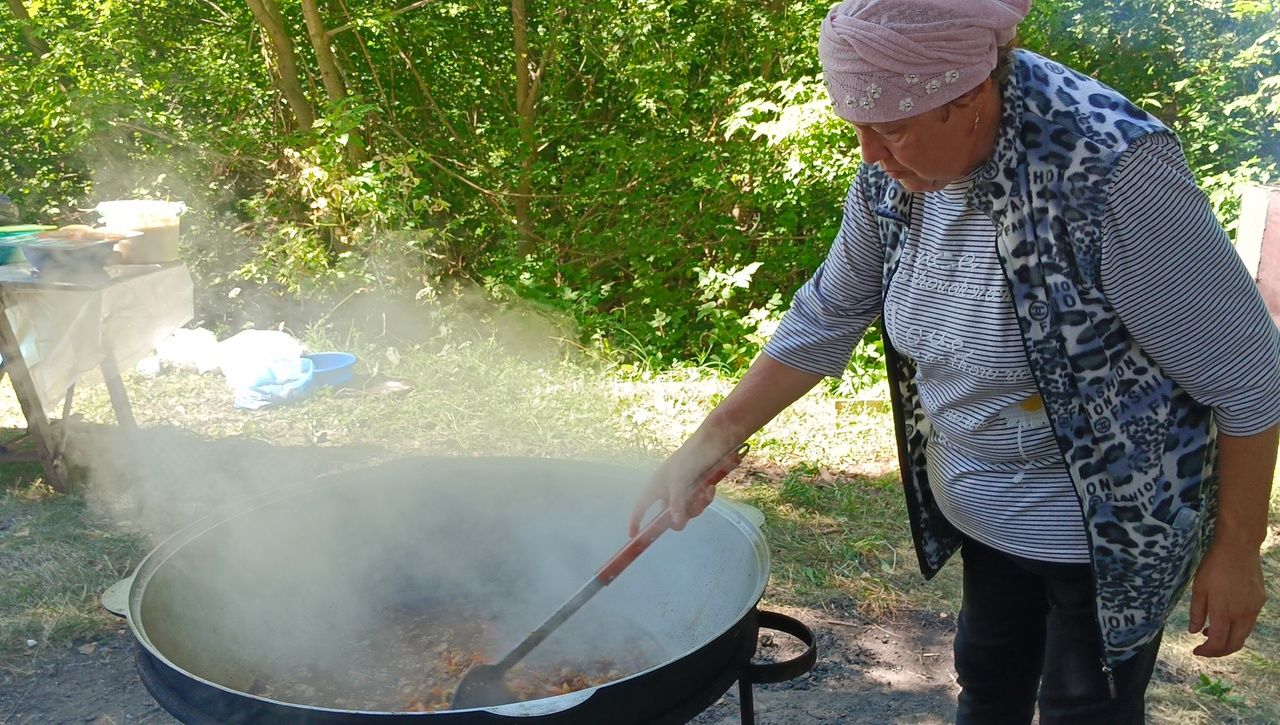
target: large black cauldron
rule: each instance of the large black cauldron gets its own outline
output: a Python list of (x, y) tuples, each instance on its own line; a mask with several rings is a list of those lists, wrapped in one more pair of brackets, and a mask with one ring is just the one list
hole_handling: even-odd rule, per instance
[[(321, 478), (306, 486), (190, 526), (149, 553), (132, 577), (103, 596), (109, 607), (127, 616), (139, 645), (138, 669), (147, 688), (164, 708), (185, 723), (271, 722), (276, 723), (444, 722), (615, 723), (684, 722), (714, 703), (737, 679), (741, 686), (744, 721), (752, 719), (750, 682), (777, 682), (811, 669), (816, 656), (812, 634), (798, 621), (756, 608), (768, 577), (768, 553), (754, 511), (719, 501), (681, 533), (668, 533), (529, 657), (572, 653), (625, 660), (643, 650), (644, 665), (629, 675), (571, 694), (484, 709), (419, 713), (344, 709), (316, 701), (290, 702), (258, 694), (262, 677), (303, 667), (349, 668), (344, 649), (391, 608), (464, 602), (469, 611), (499, 624), (492, 658), (561, 604), (626, 540), (626, 514), (646, 474), (624, 467), (566, 460), (419, 458)], [(751, 664), (760, 627), (782, 630), (805, 641), (809, 649), (796, 660), (772, 665)]]

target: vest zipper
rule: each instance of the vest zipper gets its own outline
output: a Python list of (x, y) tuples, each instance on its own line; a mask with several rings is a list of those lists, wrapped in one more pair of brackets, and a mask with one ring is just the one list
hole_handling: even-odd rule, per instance
[[(1106, 644), (1104, 632), (1105, 626), (1097, 610), (1097, 568), (1094, 556), (1094, 548), (1093, 533), (1086, 514), (1079, 490), (1076, 488), (1076, 499), (1079, 506), (1089, 552), (1089, 562), (1094, 589), (1094, 603), (1095, 613), (1099, 626), (1099, 640), (1101, 648), (1101, 671), (1107, 682), (1109, 695), (1113, 700), (1119, 697), (1113, 669), (1108, 663), (1106, 653)], [(1045, 405), (1046, 412), (1053, 412), (1048, 410), (1048, 399), (1045, 395), (1034, 372), (1035, 368), (1027, 349), (1025, 334), (1020, 331), (1023, 340), (1022, 350), (1028, 365), (1028, 369), (1032, 371), (1032, 380)], [(1016, 319), (1020, 319), (1015, 301), (1016, 293), (1006, 271), (1006, 282), (1009, 286), (1010, 300)], [(1064, 465), (1069, 458), (1063, 450), (1056, 431), (1052, 425), (1055, 444), (1063, 457)], [(1000, 253), (999, 233), (997, 231), (996, 246), (997, 258), (1001, 261), (1002, 269), (1006, 264)], [(1071, 478), (1075, 489), (1075, 478), (1068, 469), (1068, 474)]]
[(1105, 657), (1102, 661), (1102, 671), (1106, 678), (1109, 692), (1111, 699), (1114, 700), (1118, 698), (1118, 693), (1113, 670), (1106, 662)]

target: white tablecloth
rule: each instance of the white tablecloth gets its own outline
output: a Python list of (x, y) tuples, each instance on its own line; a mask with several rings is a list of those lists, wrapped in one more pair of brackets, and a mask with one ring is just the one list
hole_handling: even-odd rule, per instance
[(98, 370), (107, 354), (113, 355), (119, 370), (126, 370), (154, 350), (157, 343), (193, 318), (193, 282), (185, 264), (167, 266), (143, 265), (108, 267), (112, 280), (99, 286), (43, 283), (32, 277), (29, 267), (13, 265), (0, 267), (0, 302), (14, 329), (24, 359), (29, 369), (47, 415), (54, 414), (71, 385), (86, 373)]

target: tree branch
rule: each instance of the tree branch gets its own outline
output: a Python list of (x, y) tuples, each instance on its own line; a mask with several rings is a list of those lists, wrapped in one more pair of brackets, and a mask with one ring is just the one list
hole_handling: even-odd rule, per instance
[[(379, 16), (379, 19), (384, 20), (406, 13), (435, 1), (436, 0), (418, 0), (407, 5)], [(328, 30), (327, 35), (331, 38), (339, 33), (358, 27), (358, 21), (354, 21), (344, 25)]]
[(321, 14), (315, 0), (300, 0), (309, 39), (314, 50), (327, 96), (332, 103), (343, 100), (347, 95), (346, 85), (330, 44), (331, 36), (327, 34)]
[[(392, 40), (393, 45), (396, 51), (405, 62), (407, 67), (427, 101), (453, 138), (460, 141), (462, 137), (451, 123), (442, 108), (438, 105), (425, 80), (418, 70), (412, 59)], [(472, 132), (473, 138), (475, 134), (473, 128), (469, 128)]]
[(195, 150), (202, 154), (229, 161), (238, 160), (238, 157), (225, 154), (208, 148), (192, 142), (182, 140), (158, 130), (135, 124), (131, 122), (112, 119), (107, 122), (111, 126), (130, 130), (156, 138), (174, 145)]
[(24, 41), (36, 56), (40, 58), (48, 54), (50, 49), (46, 42), (38, 36), (32, 26), (30, 16), (22, 0), (7, 0), (7, 4), (18, 22)]
[(204, 3), (213, 9), (229, 22), (234, 23), (235, 19), (224, 9), (211, 0), (202, 0)]

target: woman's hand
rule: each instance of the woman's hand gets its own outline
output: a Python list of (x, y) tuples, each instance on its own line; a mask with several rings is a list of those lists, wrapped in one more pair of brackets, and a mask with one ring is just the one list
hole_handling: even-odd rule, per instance
[(1253, 630), (1257, 618), (1266, 599), (1260, 553), (1256, 547), (1233, 547), (1228, 544), (1215, 541), (1201, 562), (1193, 581), (1190, 607), (1189, 632), (1203, 634), (1208, 638), (1193, 650), (1193, 654), (1204, 657), (1219, 657), (1228, 655), (1240, 650)]
[(715, 495), (715, 484), (740, 463), (748, 447), (744, 444), (709, 462), (705, 461), (716, 449), (690, 440), (661, 464), (654, 474), (649, 485), (638, 499), (632, 513), (629, 526), (629, 535), (633, 537), (639, 532), (648, 511), (654, 503), (660, 502), (669, 507), (674, 531), (682, 530), (689, 520), (699, 515), (710, 505)]
[(1189, 632), (1206, 634), (1207, 640), (1193, 650), (1194, 654), (1206, 657), (1221, 657), (1238, 651), (1251, 633), (1266, 598), (1260, 552), (1268, 530), (1269, 501), (1280, 431), (1280, 424), (1257, 434), (1239, 437), (1220, 434), (1218, 439), (1220, 484), (1218, 495), (1218, 514), (1213, 541), (1197, 569), (1191, 591)]
[(632, 513), (629, 526), (631, 537), (637, 533), (648, 509), (658, 501), (670, 506), (674, 530), (681, 530), (691, 518), (701, 513), (714, 499), (714, 485), (704, 485), (707, 476), (721, 470), (718, 462), (729, 452), (739, 457), (721, 473), (728, 473), (746, 451), (736, 447), (821, 380), (823, 376), (794, 369), (763, 354), (755, 361), (735, 388), (707, 417), (691, 437), (656, 470), (648, 487), (638, 500)]

